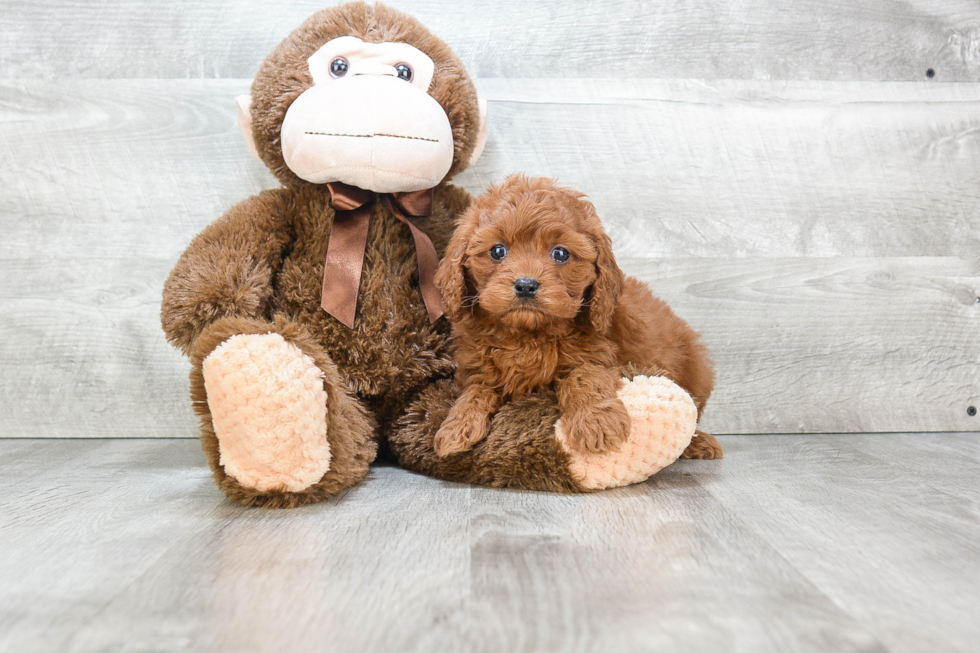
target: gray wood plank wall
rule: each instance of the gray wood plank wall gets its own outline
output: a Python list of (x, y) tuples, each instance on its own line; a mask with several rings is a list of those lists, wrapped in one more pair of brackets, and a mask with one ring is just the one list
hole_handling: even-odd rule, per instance
[[(719, 433), (912, 431), (972, 430), (980, 423), (966, 409), (979, 404), (980, 189), (980, 6), (974, 0), (801, 0), (790, 8), (773, 0), (685, 2), (457, 2), (422, 0), (393, 3), (423, 20), (462, 56), (490, 104), (491, 134), (485, 157), (456, 181), (474, 193), (514, 171), (551, 175), (590, 194), (607, 224), (624, 268), (647, 281), (705, 335), (719, 366), (719, 382), (703, 426)], [(248, 157), (236, 128), (233, 102), (268, 51), (321, 3), (50, 2), (0, 2), (0, 412), (0, 437), (194, 436), (196, 432), (187, 397), (187, 363), (166, 345), (158, 324), (160, 289), (169, 269), (192, 236), (236, 201), (276, 183), (262, 166)]]

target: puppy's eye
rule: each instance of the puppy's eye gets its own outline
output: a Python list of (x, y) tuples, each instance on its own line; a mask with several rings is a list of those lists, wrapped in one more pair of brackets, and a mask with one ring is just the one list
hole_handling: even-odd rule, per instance
[(395, 66), (398, 78), (402, 79), (406, 81), (411, 81), (413, 77), (413, 72), (411, 67), (407, 64), (403, 63), (400, 63)]
[(338, 78), (343, 77), (349, 71), (349, 64), (347, 60), (342, 57), (337, 57), (330, 63), (330, 72), (333, 77)]
[(570, 257), (570, 253), (566, 249), (562, 247), (556, 247), (551, 251), (551, 256), (556, 262), (560, 263), (564, 263), (568, 261)]
[(499, 261), (503, 259), (507, 254), (507, 250), (505, 246), (501, 244), (498, 244), (493, 246), (489, 252), (490, 257), (495, 261)]

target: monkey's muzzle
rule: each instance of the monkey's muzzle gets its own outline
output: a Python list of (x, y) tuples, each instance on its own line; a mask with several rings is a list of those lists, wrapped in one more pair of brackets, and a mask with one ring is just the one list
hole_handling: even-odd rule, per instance
[(282, 151), (287, 166), (300, 178), (313, 183), (341, 182), (379, 193), (407, 192), (431, 188), (442, 181), (452, 165), (454, 151), (452, 131), (448, 117), (439, 103), (426, 93), (398, 78), (388, 75), (359, 75), (308, 88), (289, 106), (281, 128)]

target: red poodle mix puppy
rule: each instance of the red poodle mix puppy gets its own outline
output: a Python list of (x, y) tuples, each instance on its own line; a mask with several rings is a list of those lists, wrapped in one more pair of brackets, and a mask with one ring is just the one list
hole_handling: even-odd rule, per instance
[[(554, 389), (570, 447), (598, 453), (616, 447), (629, 436), (630, 418), (617, 393), (625, 372), (666, 376), (691, 394), (700, 415), (713, 387), (714, 370), (697, 333), (638, 280), (624, 275), (614, 259), (610, 241), (592, 205), (580, 193), (558, 186), (553, 180), (514, 175), (475, 200), (462, 216), (437, 275), (447, 313), (452, 320), (457, 368), (456, 378), (463, 391), (435, 437), (435, 450), (441, 457), (466, 450), (487, 436), (491, 417), (505, 402), (542, 388)], [(714, 437), (699, 432), (684, 457), (720, 458), (721, 449)]]

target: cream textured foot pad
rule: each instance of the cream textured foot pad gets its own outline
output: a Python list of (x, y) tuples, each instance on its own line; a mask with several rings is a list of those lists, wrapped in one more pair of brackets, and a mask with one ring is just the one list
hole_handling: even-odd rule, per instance
[(577, 452), (568, 447), (565, 434), (560, 419), (555, 426), (556, 437), (570, 459), (569, 470), (573, 478), (586, 489), (604, 489), (623, 486), (643, 481), (678, 459), (694, 436), (697, 423), (697, 409), (689, 394), (672, 381), (663, 377), (636, 376), (632, 381), (625, 381), (618, 394), (625, 405), (631, 418), (631, 428), (628, 440), (618, 449), (597, 454)]
[(233, 336), (217, 347), (203, 362), (203, 375), (214, 428), (219, 442), (220, 462), (227, 474), (235, 478), (241, 485), (261, 491), (280, 490), (301, 491), (316, 483), (330, 468), (331, 453), (327, 437), (327, 395), (323, 387), (323, 374), (310, 357), (275, 333)]

